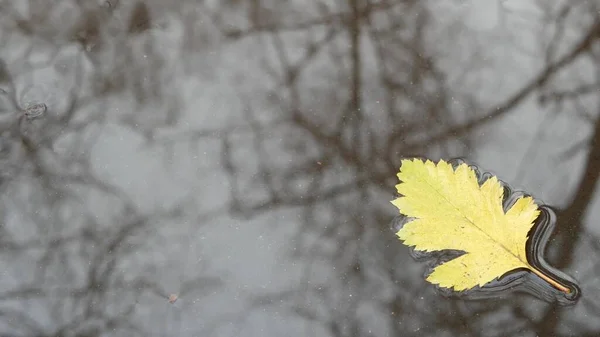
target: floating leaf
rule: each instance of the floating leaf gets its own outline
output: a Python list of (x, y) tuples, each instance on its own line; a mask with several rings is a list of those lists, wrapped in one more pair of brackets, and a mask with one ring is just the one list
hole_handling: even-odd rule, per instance
[(530, 196), (521, 195), (507, 205), (505, 201), (505, 186), (494, 176), (487, 174), (482, 177), (473, 168), (462, 162), (455, 166), (442, 160), (437, 165), (430, 161), (414, 160), (403, 160), (398, 176), (401, 182), (396, 187), (401, 196), (392, 202), (399, 209), (404, 221), (402, 227), (398, 229), (397, 235), (404, 243), (427, 256), (436, 252), (459, 252), (459, 254), (446, 254), (445, 259), (432, 270), (426, 280), (443, 288), (452, 289), (457, 292), (483, 287), (516, 271), (526, 270), (534, 274), (564, 294), (572, 296), (573, 291), (579, 290), (574, 286), (566, 286), (555, 277), (546, 274), (548, 268), (540, 268), (529, 261), (527, 247), (529, 234), (540, 213), (540, 209)]

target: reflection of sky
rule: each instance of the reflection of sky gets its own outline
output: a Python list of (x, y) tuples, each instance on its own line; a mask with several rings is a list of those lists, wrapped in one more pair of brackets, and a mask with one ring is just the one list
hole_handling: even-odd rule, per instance
[[(144, 260), (151, 259), (156, 268), (156, 280), (169, 292), (176, 293), (184, 281), (199, 274), (220, 275), (225, 282), (224, 287), (202, 295), (194, 294), (182, 295), (173, 306), (165, 298), (146, 296), (140, 300), (136, 317), (148, 327), (156, 325), (157, 334), (167, 335), (190, 334), (223, 317), (224, 313), (243, 313), (230, 319), (239, 325), (224, 323), (221, 336), (290, 336), (323, 335), (317, 328), (307, 329), (276, 305), (273, 309), (245, 311), (247, 295), (287, 288), (302, 276), (300, 264), (284, 255), (294, 243), (288, 241), (298, 224), (296, 210), (282, 210), (244, 221), (223, 216), (205, 223), (177, 220), (161, 224), (142, 254), (125, 263), (134, 272)], [(191, 203), (190, 216), (226, 205), (230, 192), (226, 174), (219, 169), (220, 141), (210, 139), (199, 142), (196, 149), (182, 145), (172, 148), (169, 158), (158, 148), (145, 148), (143, 138), (124, 127), (110, 125), (104, 128), (93, 150), (93, 167), (100, 177), (122, 188), (142, 210), (149, 211), (181, 203)], [(557, 191), (571, 191), (577, 181), (582, 155), (566, 166), (550, 156), (572, 144), (575, 130), (565, 129), (565, 125), (573, 126), (564, 114), (548, 125), (541, 141), (535, 136), (544, 116), (550, 113), (539, 108), (534, 100), (529, 100), (505, 118), (479, 130), (482, 142), (474, 154), (469, 154), (482, 168), (490, 170), (518, 188), (523, 188), (548, 203), (563, 205), (570, 197)], [(265, 84), (248, 69), (258, 68), (258, 61), (250, 58), (243, 48), (257, 48), (247, 43), (219, 50), (221, 57), (206, 55), (201, 59), (213, 69), (204, 81), (187, 75), (180, 68), (174, 89), (182, 94), (183, 117), (178, 130), (169, 130), (169, 134), (192, 129), (215, 129), (232, 124), (244, 124), (240, 91), (257, 101), (261, 100), (257, 93)], [(494, 91), (476, 93), (486, 102), (498, 102), (520, 87), (524, 76), (531, 76), (536, 70), (530, 56), (512, 50), (510, 45), (491, 47), (480, 42), (480, 51), (496, 66), (486, 70), (484, 82), (499, 82), (483, 86), (489, 88), (495, 86)], [(503, 14), (510, 19), (514, 12), (502, 12), (495, 2), (473, 0), (452, 10), (454, 15), (465, 15), (465, 25), (481, 38), (525, 36), (524, 31), (510, 32), (511, 25), (499, 26)], [(506, 7), (517, 12), (525, 1), (512, 0), (502, 3)], [(133, 109), (125, 100), (110, 103), (110, 109)], [(459, 50), (448, 52), (448, 62), (460, 62), (462, 56)], [(421, 266), (411, 265), (417, 274), (416, 281), (421, 282)], [(51, 79), (58, 75), (48, 74), (47, 88), (57, 83)], [(478, 84), (465, 84), (465, 90), (475, 90)], [(111, 205), (94, 204), (99, 211)], [(248, 164), (256, 162), (248, 151)], [(595, 200), (596, 212), (600, 211), (599, 200)], [(245, 75), (230, 76), (237, 72)], [(373, 315), (367, 310), (364, 316)], [(448, 2), (439, 6), (450, 6)]]
[[(142, 259), (153, 259), (159, 273), (158, 281), (169, 291), (177, 292), (183, 282), (199, 274), (221, 275), (226, 286), (206, 295), (184, 294), (178, 299), (174, 308), (166, 298), (142, 299), (143, 308), (137, 315), (144, 324), (164, 324), (178, 331), (195, 331), (221, 319), (224, 313), (235, 313), (244, 308), (247, 295), (281, 288), (298, 278), (298, 268), (281, 255), (291, 244), (285, 240), (294, 231), (295, 212), (286, 211), (258, 217), (249, 221), (242, 221), (225, 216), (208, 223), (165, 223), (157, 234), (160, 238), (152, 249), (143, 255)], [(185, 145), (173, 147), (166, 165), (164, 152), (153, 148), (144, 148), (144, 139), (121, 127), (110, 126), (104, 129), (94, 149), (93, 164), (99, 176), (124, 189), (141, 209), (150, 210), (192, 200), (199, 213), (223, 207), (228, 200), (230, 192), (227, 177), (219, 168), (220, 140), (200, 140), (198, 147), (191, 149)], [(234, 116), (240, 113), (234, 83), (229, 79), (215, 78), (210, 83), (182, 77), (180, 83), (186, 108), (180, 130), (201, 129), (215, 130), (229, 124), (244, 124)], [(280, 324), (273, 323), (271, 310), (249, 312), (235, 318), (236, 325), (223, 323), (225, 331), (223, 336), (230, 336), (227, 331), (242, 328), (235, 336), (253, 336), (267, 333), (276, 335), (292, 322), (279, 319)]]

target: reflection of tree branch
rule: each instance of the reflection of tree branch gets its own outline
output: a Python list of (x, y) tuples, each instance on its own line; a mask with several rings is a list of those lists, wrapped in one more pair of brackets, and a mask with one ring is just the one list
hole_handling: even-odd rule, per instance
[[(230, 133), (223, 141), (223, 164), (232, 186), (232, 207), (244, 215), (286, 207), (303, 206), (302, 228), (292, 241), (298, 243), (293, 256), (307, 258), (309, 262), (326, 260), (333, 268), (331, 281), (311, 285), (312, 270), (307, 270), (299, 286), (256, 302), (256, 306), (291, 302), (290, 311), (307, 320), (317, 322), (333, 335), (348, 336), (360, 335), (360, 319), (355, 311), (375, 274), (392, 283), (393, 294), (382, 300), (380, 307), (395, 334), (411, 336), (405, 327), (398, 326), (397, 319), (423, 314), (432, 324), (419, 332), (434, 335), (442, 329), (477, 336), (479, 317), (490, 316), (508, 307), (516, 320), (509, 328), (503, 320), (493, 324), (492, 328), (508, 335), (518, 335), (525, 329), (538, 329), (529, 312), (519, 307), (521, 299), (500, 301), (468, 310), (451, 301), (439, 303), (440, 312), (429, 314), (408, 306), (416, 289), (404, 284), (404, 270), (398, 267), (400, 258), (385, 256), (375, 267), (364, 262), (376, 249), (365, 242), (366, 237), (385, 237), (387, 209), (380, 207), (380, 194), (389, 195), (400, 157), (409, 154), (442, 155), (454, 139), (459, 144), (478, 127), (497, 120), (513, 111), (535, 92), (544, 89), (561, 74), (587, 55), (600, 36), (600, 20), (583, 31), (580, 38), (559, 57), (551, 56), (545, 66), (494, 107), (481, 109), (472, 97), (465, 97), (473, 111), (488, 111), (480, 115), (459, 115), (452, 104), (456, 92), (447, 82), (448, 72), (426, 43), (432, 19), (427, 10), (417, 5), (405, 9), (418, 13), (412, 22), (409, 15), (396, 16), (394, 11), (380, 13), (390, 21), (389, 27), (361, 14), (357, 2), (349, 1), (347, 5), (353, 15), (342, 22), (331, 22), (326, 26), (336, 33), (319, 45), (320, 54), (330, 53), (327, 65), (313, 55), (315, 43), (308, 43), (302, 48), (307, 52), (293, 55), (284, 28), (272, 26), (276, 62), (273, 71), (277, 85), (268, 95), (282, 123), (272, 128), (261, 125), (258, 113), (250, 107), (245, 115), (249, 124), (256, 133), (238, 143), (256, 154), (257, 168), (248, 179), (252, 188), (261, 188), (260, 201), (251, 200), (241, 189), (245, 176), (235, 160), (235, 141)], [(291, 157), (288, 165), (278, 163), (271, 151), (276, 132), (281, 129), (285, 145), (279, 149)], [(364, 37), (374, 49), (375, 60), (359, 52), (359, 37)], [(557, 90), (555, 95), (545, 96), (547, 102), (562, 102), (574, 96)], [(377, 91), (377, 105), (382, 99), (384, 108), (377, 106), (367, 113), (360, 110), (370, 108), (370, 91)], [(575, 96), (590, 93), (593, 89), (581, 86)], [(544, 122), (535, 138), (539, 142), (543, 135)], [(543, 335), (552, 335), (556, 329), (550, 326)], [(550, 117), (564, 110), (556, 106)], [(313, 296), (321, 300), (317, 306), (312, 301)], [(367, 61), (377, 64), (375, 72)], [(535, 153), (535, 143), (527, 153)], [(398, 253), (390, 247), (386, 254)], [(314, 83), (305, 79), (315, 76)], [(286, 113), (287, 126), (281, 112)]]
[(349, 25), (350, 45), (351, 72), (350, 95), (350, 101), (348, 114), (343, 114), (344, 117), (349, 116), (354, 122), (353, 129), (354, 127), (353, 147), (358, 150), (361, 145), (361, 127), (363, 123), (362, 117), (362, 93), (363, 89), (362, 76), (362, 59), (361, 40), (362, 14), (360, 10), (358, 0), (350, 0), (350, 5), (352, 13), (352, 18)]
[[(568, 206), (559, 212), (556, 233), (560, 253), (554, 263), (557, 267), (562, 268), (569, 266), (573, 261), (575, 255), (576, 247), (582, 235), (583, 220), (586, 214), (598, 185), (598, 181), (600, 178), (600, 120), (597, 120), (593, 133), (589, 143), (589, 148), (582, 176), (575, 190), (576, 192), (572, 200)], [(540, 327), (538, 331), (542, 335), (550, 335), (554, 332), (559, 321), (557, 317), (563, 311), (556, 306), (551, 306), (540, 321)]]
[(246, 30), (234, 28), (229, 28), (230, 25), (221, 23), (220, 20), (215, 20), (215, 24), (222, 32), (225, 36), (231, 39), (239, 39), (249, 37), (258, 34), (280, 32), (284, 32), (303, 31), (322, 26), (329, 26), (342, 25), (353, 20), (357, 17), (367, 17), (375, 11), (382, 11), (389, 10), (400, 4), (394, 1), (384, 1), (372, 2), (370, 1), (361, 9), (356, 6), (351, 8), (357, 8), (357, 11), (333, 13), (317, 18), (294, 23), (274, 23), (255, 25)]
[[(193, 221), (193, 215), (185, 214), (189, 205), (182, 202), (169, 211), (142, 212), (123, 187), (114, 185), (98, 177), (90, 159), (97, 136), (106, 122), (131, 125), (134, 132), (148, 132), (173, 122), (177, 115), (176, 98), (144, 111), (133, 110), (117, 116), (114, 109), (105, 109), (110, 104), (119, 104), (133, 94), (140, 100), (153, 99), (158, 101), (164, 97), (156, 85), (162, 84), (162, 54), (154, 46), (155, 41), (146, 32), (150, 27), (146, 3), (140, 2), (131, 14), (130, 35), (112, 19), (109, 12), (96, 4), (79, 3), (69, 7), (71, 15), (64, 16), (63, 8), (55, 3), (44, 2), (21, 16), (12, 2), (0, 0), (0, 44), (12, 59), (6, 67), (0, 63), (0, 108), (10, 115), (0, 121), (4, 141), (9, 142), (12, 158), (0, 161), (2, 198), (0, 205), (0, 251), (7, 276), (5, 286), (0, 292), (0, 334), (4, 336), (98, 336), (108, 334), (147, 336), (149, 332), (134, 319), (142, 296), (166, 292), (160, 285), (162, 275), (147, 275), (144, 268), (152, 269), (156, 262), (140, 253), (149, 240), (162, 239), (158, 224)], [(36, 77), (38, 71), (49, 70), (60, 86), (69, 87), (67, 92), (53, 92), (57, 97), (43, 118), (33, 119), (35, 111), (20, 101), (18, 81), (31, 73), (36, 81), (44, 81), (47, 75)], [(181, 286), (180, 292), (202, 296), (222, 285), (219, 278), (195, 272)], [(141, 130), (140, 124), (150, 119), (145, 112), (155, 112), (164, 119)], [(198, 215), (199, 223), (204, 223), (203, 215), (216, 216), (211, 210)], [(143, 266), (127, 264), (141, 255)], [(66, 19), (57, 27), (57, 14)], [(30, 303), (36, 311), (26, 310)], [(11, 284), (11, 277), (20, 283)], [(112, 0), (110, 10), (116, 9)], [(96, 214), (99, 205), (102, 215)]]
[(515, 179), (512, 183), (516, 186), (520, 184), (520, 181), (525, 180), (527, 174), (527, 170), (530, 166), (528, 165), (539, 149), (545, 142), (546, 132), (548, 127), (556, 118), (560, 112), (558, 108), (555, 108), (547, 114), (542, 121), (535, 126), (537, 129), (528, 146), (522, 157), (521, 162), (517, 171), (515, 175)]
[(435, 143), (466, 134), (475, 128), (483, 125), (495, 120), (514, 108), (533, 92), (544, 86), (554, 75), (577, 59), (582, 54), (588, 52), (593, 43), (600, 37), (600, 20), (596, 20), (587, 32), (571, 50), (557, 61), (546, 66), (541, 72), (503, 103), (493, 108), (489, 112), (482, 116), (456, 126), (451, 127), (427, 138), (423, 141), (414, 142), (406, 144), (406, 151), (412, 152), (426, 144), (430, 144)]
[(0, 318), (8, 324), (8, 325), (16, 330), (24, 330), (28, 332), (30, 336), (44, 336), (44, 330), (42, 324), (31, 317), (30, 313), (19, 310), (7, 308), (2, 308), (0, 311)]

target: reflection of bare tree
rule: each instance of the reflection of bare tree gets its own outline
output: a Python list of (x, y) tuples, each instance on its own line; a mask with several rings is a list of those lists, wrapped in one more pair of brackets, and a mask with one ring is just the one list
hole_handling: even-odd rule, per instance
[[(380, 200), (389, 200), (400, 158), (405, 155), (424, 154), (435, 157), (459, 154), (473, 147), (472, 140), (478, 128), (512, 112), (538, 91), (544, 104), (560, 105), (560, 111), (579, 115), (570, 123), (595, 126), (591, 137), (585, 140), (586, 166), (572, 202), (560, 212), (559, 245), (553, 246), (559, 256), (552, 261), (563, 269), (573, 263), (575, 248), (583, 232), (583, 217), (595, 192), (600, 168), (598, 127), (594, 114), (581, 110), (583, 97), (597, 97), (598, 80), (565, 88), (559, 85), (566, 75), (592, 59), (591, 66), (597, 67), (595, 47), (600, 36), (598, 19), (587, 20), (586, 12), (595, 13), (593, 5), (581, 3), (556, 9), (546, 8), (557, 33), (551, 38), (544, 66), (530, 78), (521, 82), (515, 90), (492, 106), (461, 90), (461, 80), (477, 74), (477, 69), (460, 64), (444, 65), (445, 58), (432, 46), (433, 14), (422, 2), (363, 2), (350, 0), (338, 9), (322, 3), (314, 16), (279, 19), (250, 20), (249, 29), (225, 29), (229, 37), (237, 40), (259, 35), (263, 50), (272, 50), (276, 54), (265, 53), (266, 72), (274, 76), (266, 104), (248, 107), (244, 115), (252, 133), (226, 137), (223, 165), (231, 177), (233, 210), (245, 215), (285, 207), (300, 207), (303, 211), (303, 225), (293, 240), (296, 254), (312, 261), (296, 289), (259, 299), (258, 304), (275, 303), (283, 299), (289, 300), (291, 311), (308, 321), (318, 322), (331, 336), (366, 336), (371, 328), (370, 319), (377, 318), (376, 331), (383, 335), (436, 335), (444, 331), (475, 336), (488, 331), (486, 335), (521, 336), (524, 331), (534, 331), (543, 336), (557, 335), (562, 320), (554, 318), (558, 309), (548, 305), (542, 320), (534, 319), (524, 307), (527, 303), (521, 299), (501, 300), (484, 305), (468, 305), (436, 299), (414, 299), (421, 291), (402, 267), (404, 261), (387, 229), (390, 214), (383, 210)], [(256, 158), (255, 171), (249, 174), (236, 149), (249, 144)], [(576, 41), (567, 40), (559, 30), (577, 21), (588, 23), (578, 28)], [(511, 325), (499, 319), (492, 325), (488, 320), (506, 309), (510, 312)], [(459, 68), (465, 70), (458, 81), (453, 81)], [(255, 111), (268, 109), (275, 111), (272, 116)], [(584, 332), (585, 326), (568, 326), (574, 330)], [(251, 13), (262, 13), (259, 7)]]
[[(161, 303), (167, 303), (169, 294), (174, 291), (201, 296), (221, 283), (218, 278), (205, 275), (199, 270), (183, 278), (181, 289), (165, 289), (157, 277), (157, 263), (147, 254), (165, 249), (160, 228), (184, 223), (192, 218), (187, 204), (180, 204), (151, 212), (141, 209), (122, 186), (115, 186), (98, 175), (90, 160), (93, 147), (107, 122), (125, 125), (150, 137), (158, 127), (172, 125), (177, 119), (176, 97), (158, 85), (169, 80), (169, 72), (152, 37), (143, 33), (150, 28), (151, 20), (146, 5), (140, 1), (131, 9), (117, 6), (118, 2), (112, 0), (99, 7), (92, 2), (76, 6), (66, 3), (31, 1), (29, 13), (24, 16), (11, 1), (0, 1), (0, 113), (0, 189), (2, 193), (0, 205), (0, 261), (2, 272), (0, 287), (0, 332), (7, 336), (98, 336), (106, 334), (148, 336), (147, 327), (136, 321), (135, 314), (140, 298), (159, 295)], [(49, 85), (51, 92), (41, 99), (24, 103), (21, 93), (31, 84), (36, 91), (47, 78), (27, 79), (27, 74), (48, 71), (58, 79)], [(136, 103), (129, 111), (135, 111), (150, 103), (155, 104), (154, 114), (118, 113), (110, 109), (111, 101), (132, 92)], [(220, 214), (208, 212), (193, 219), (199, 224)], [(125, 25), (116, 18), (131, 13)]]
[[(26, 15), (9, 1), (0, 1), (0, 57), (6, 66), (0, 67), (0, 197), (0, 258), (3, 274), (0, 286), (0, 331), (7, 335), (97, 336), (101, 333), (150, 336), (139, 316), (139, 303), (153, 296), (167, 306), (171, 292), (184, 300), (189, 293), (201, 296), (221, 283), (218, 278), (204, 275), (201, 270), (186, 276), (178, 289), (165, 289), (158, 277), (166, 268), (148, 256), (166, 248), (160, 228), (174, 230), (193, 216), (196, 224), (211, 219), (218, 211), (199, 214), (183, 203), (150, 212), (139, 207), (124, 186), (115, 186), (95, 172), (90, 160), (92, 148), (106, 123), (122, 125), (152, 141), (160, 128), (174, 126), (179, 119), (177, 90), (173, 72), (156, 35), (148, 33), (159, 24), (154, 13), (174, 13), (181, 19), (183, 52), (195, 54), (217, 39), (211, 29), (219, 30), (232, 44), (251, 41), (251, 48), (261, 51), (261, 71), (270, 77), (239, 94), (244, 99), (243, 119), (226, 128), (178, 134), (173, 139), (217, 140), (222, 143), (222, 164), (231, 181), (231, 212), (246, 216), (281, 208), (301, 211), (302, 225), (289, 244), (296, 257), (308, 262), (296, 285), (279, 292), (256, 296), (253, 306), (278, 305), (309, 322), (313, 335), (351, 336), (368, 335), (419, 336), (425, 335), (522, 336), (532, 332), (543, 337), (564, 334), (598, 335), (582, 318), (548, 304), (536, 309), (529, 299), (511, 298), (479, 303), (446, 300), (434, 295), (408, 262), (404, 249), (387, 230), (392, 208), (387, 208), (401, 157), (417, 154), (434, 157), (462, 155), (479, 145), (481, 127), (501, 121), (538, 93), (540, 105), (556, 112), (553, 117), (569, 115), (568, 126), (591, 129), (590, 135), (576, 140), (570, 150), (556, 154), (565, 162), (578, 153), (586, 156), (584, 169), (571, 201), (559, 213), (561, 228), (549, 251), (553, 264), (563, 268), (577, 265), (577, 246), (587, 255), (597, 256), (600, 247), (584, 226), (600, 173), (600, 130), (597, 115), (599, 24), (593, 2), (572, 1), (562, 7), (540, 2), (549, 26), (536, 40), (544, 44), (539, 69), (529, 77), (516, 80), (510, 94), (496, 92), (491, 100), (479, 94), (475, 83), (488, 63), (480, 57), (481, 49), (475, 43), (462, 45), (470, 35), (458, 22), (442, 22), (439, 14), (425, 1), (403, 0), (327, 2), (261, 1), (189, 2), (139, 1), (135, 3), (111, 0), (62, 7), (53, 2), (35, 1)], [(35, 82), (33, 73), (50, 67), (58, 80), (51, 85), (64, 92), (33, 99), (22, 93), (24, 82)], [(600, 297), (585, 290), (581, 309), (593, 318), (600, 313)], [(114, 100), (128, 100), (127, 109), (114, 109)], [(594, 267), (577, 275), (582, 279), (596, 272)], [(210, 327), (240, 318), (225, 317)], [(535, 153), (540, 141), (531, 145), (529, 153)], [(508, 13), (501, 20), (509, 28)], [(162, 335), (178, 335), (166, 328)]]

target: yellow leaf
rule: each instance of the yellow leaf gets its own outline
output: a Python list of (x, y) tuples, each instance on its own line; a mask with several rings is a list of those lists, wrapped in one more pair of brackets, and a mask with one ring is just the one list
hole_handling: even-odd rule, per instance
[(560, 290), (568, 293), (569, 289), (561, 285), (530, 265), (526, 256), (526, 244), (529, 232), (539, 214), (538, 207), (531, 197), (520, 197), (505, 214), (503, 207), (503, 198), (504, 188), (494, 175), (480, 186), (473, 169), (463, 163), (454, 169), (451, 164), (441, 160), (437, 165), (429, 160), (424, 162), (418, 159), (403, 160), (398, 177), (402, 182), (395, 186), (401, 196), (391, 202), (399, 209), (400, 213), (413, 220), (407, 223), (397, 232), (397, 236), (408, 246), (413, 246), (416, 250), (429, 252), (447, 250), (461, 250), (465, 254), (437, 266), (425, 280), (440, 286), (460, 291), (483, 285), (515, 269), (523, 268), (531, 271)]

